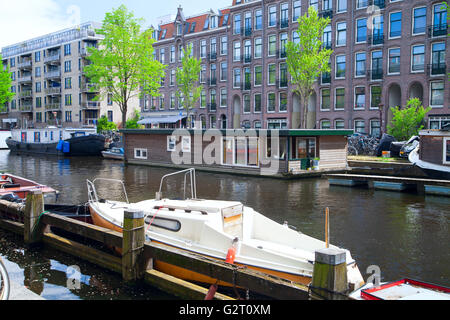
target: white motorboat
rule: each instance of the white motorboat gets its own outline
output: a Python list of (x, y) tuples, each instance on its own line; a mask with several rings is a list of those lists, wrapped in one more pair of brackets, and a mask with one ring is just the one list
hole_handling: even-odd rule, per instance
[[(89, 209), (95, 225), (122, 232), (124, 210), (138, 210), (144, 212), (145, 220), (146, 236), (153, 241), (220, 260), (225, 261), (230, 248), (235, 248), (235, 264), (260, 271), (272, 275), (306, 285), (310, 284), (312, 277), (316, 250), (325, 248), (326, 243), (291, 229), (287, 225), (283, 225), (271, 220), (239, 202), (197, 199), (195, 184), (195, 169), (178, 172), (191, 175), (191, 199), (183, 200), (171, 200), (160, 197), (164, 179), (175, 174), (163, 177), (160, 191), (155, 199), (134, 203), (129, 203), (124, 184), (120, 181), (122, 185), (126, 201), (118, 201), (99, 199), (95, 184), (99, 180), (105, 180), (109, 183), (118, 180), (103, 179), (97, 179), (92, 182), (88, 180)], [(155, 269), (182, 279), (207, 283), (214, 283), (217, 281), (190, 271), (156, 261)], [(349, 284), (356, 289), (363, 286), (364, 282), (356, 263), (347, 249), (346, 256)]]

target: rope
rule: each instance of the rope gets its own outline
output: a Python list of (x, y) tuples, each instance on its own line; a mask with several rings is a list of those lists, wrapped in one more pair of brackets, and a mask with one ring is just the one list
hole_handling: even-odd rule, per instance
[(154, 215), (150, 223), (149, 224), (149, 225), (146, 230), (147, 233), (149, 229), (153, 223), (156, 217), (160, 210), (164, 208), (164, 206), (161, 206)]
[(49, 211), (45, 211), (41, 213), (38, 218), (33, 228), (32, 233), (33, 235), (36, 230), (41, 218), (44, 214), (49, 213)]

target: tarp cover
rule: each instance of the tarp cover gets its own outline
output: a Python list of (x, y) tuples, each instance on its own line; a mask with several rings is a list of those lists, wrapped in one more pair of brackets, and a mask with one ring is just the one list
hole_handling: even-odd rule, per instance
[(175, 115), (177, 116), (163, 116), (151, 117), (143, 118), (145, 119), (139, 121), (138, 124), (142, 125), (153, 124), (158, 124), (165, 123), (172, 124), (177, 122), (187, 117), (185, 116)]

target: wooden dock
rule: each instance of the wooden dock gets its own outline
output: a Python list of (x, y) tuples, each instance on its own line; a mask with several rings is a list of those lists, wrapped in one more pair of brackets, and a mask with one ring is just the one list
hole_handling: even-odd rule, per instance
[(330, 185), (334, 185), (352, 187), (365, 187), (384, 190), (414, 192), (422, 195), (427, 194), (446, 196), (450, 196), (450, 181), (446, 180), (437, 180), (421, 178), (400, 177), (392, 176), (369, 175), (355, 174), (327, 174), (322, 176), (329, 180)]
[[(288, 300), (322, 299), (312, 295), (309, 287), (298, 283), (293, 282), (196, 254), (157, 243), (145, 241), (144, 228), (138, 228), (144, 221), (131, 212), (129, 218), (125, 212), (124, 230), (123, 234), (80, 221), (44, 211), (43, 196), (38, 192), (33, 192), (28, 195), (25, 206), (0, 200), (0, 227), (14, 233), (24, 236), (25, 243), (29, 245), (41, 244), (72, 255), (76, 257), (121, 274), (126, 281), (143, 281), (168, 293), (183, 299), (204, 300), (209, 291), (207, 288), (171, 276), (154, 269), (155, 261), (169, 264), (216, 279), (222, 282), (231, 284), (237, 288), (244, 288), (254, 293), (275, 299)], [(89, 241), (122, 250), (122, 256), (115, 255), (111, 250), (103, 250), (91, 245)], [(319, 290), (332, 291), (336, 282), (326, 282), (314, 287), (315, 292)], [(234, 300), (234, 298), (217, 292), (214, 297), (217, 300)], [(70, 234), (85, 241), (74, 241)], [(328, 269), (334, 273), (337, 269), (333, 266)], [(55, 230), (64, 231), (64, 236)], [(16, 216), (15, 221), (11, 220), (11, 216)], [(321, 275), (325, 274), (322, 266)], [(334, 279), (336, 274), (329, 278)]]

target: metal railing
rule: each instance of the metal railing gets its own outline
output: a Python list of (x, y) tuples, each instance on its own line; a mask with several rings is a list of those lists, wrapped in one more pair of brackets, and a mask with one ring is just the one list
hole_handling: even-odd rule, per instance
[(52, 87), (54, 88), (49, 88), (45, 89), (45, 94), (48, 95), (57, 95), (61, 94), (61, 87)]
[(186, 194), (187, 178), (188, 174), (190, 179), (191, 195), (191, 199), (197, 199), (196, 177), (196, 171), (194, 168), (190, 168), (192, 169), (189, 169), (177, 172), (163, 176), (160, 183), (160, 187), (159, 191), (156, 195), (156, 200), (161, 200), (162, 198), (162, 192), (163, 184), (164, 180), (172, 176), (184, 174), (184, 199), (186, 199)]
[(446, 74), (446, 72), (447, 68), (445, 63), (435, 63), (427, 65), (427, 68), (430, 75), (441, 75)]
[(23, 76), (18, 78), (18, 82), (20, 83), (27, 82), (32, 82), (32, 76), (30, 75), (28, 76)]
[(57, 62), (59, 62), (61, 58), (61, 57), (60, 53), (56, 54), (53, 54), (45, 57), (44, 59), (44, 63)]
[(117, 183), (121, 184), (127, 204), (130, 204), (129, 200), (124, 182), (120, 180), (112, 179), (101, 178), (97, 178), (93, 181), (87, 180), (88, 198), (89, 203), (94, 202), (99, 202), (99, 200), (95, 184), (97, 181), (101, 181)]
[(57, 70), (53, 71), (45, 72), (44, 77), (44, 78), (48, 79), (46, 78), (57, 78), (61, 77), (61, 72), (60, 70)]
[(428, 33), (429, 37), (433, 37), (446, 36), (448, 33), (448, 27), (447, 23), (443, 23), (445, 24), (436, 24), (428, 27)]

